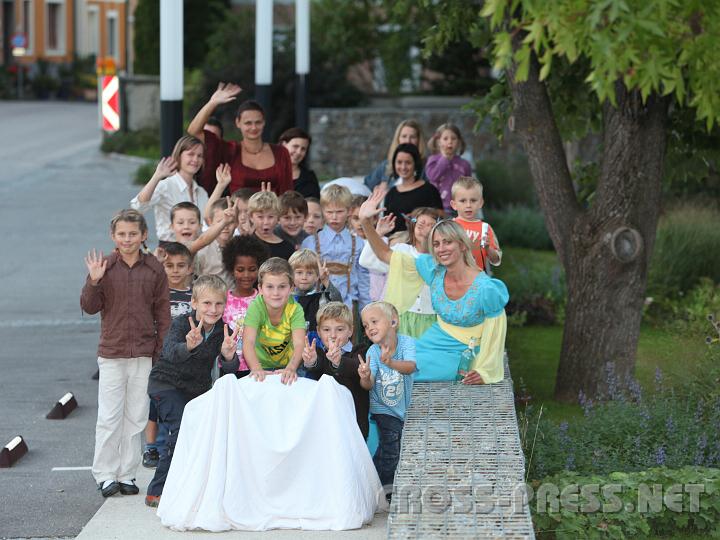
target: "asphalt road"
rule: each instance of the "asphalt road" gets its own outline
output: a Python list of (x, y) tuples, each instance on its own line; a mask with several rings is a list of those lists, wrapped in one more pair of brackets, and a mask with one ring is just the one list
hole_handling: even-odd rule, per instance
[[(103, 503), (89, 470), (53, 471), (54, 467), (89, 467), (92, 462), (98, 385), (90, 378), (95, 370), (99, 325), (96, 317), (83, 316), (79, 306), (79, 295), (85, 275), (83, 256), (92, 247), (110, 251), (109, 221), (114, 211), (126, 206), (136, 190), (129, 179), (137, 164), (104, 157), (98, 149), (100, 139), (96, 105), (42, 102), (0, 102), (0, 307), (0, 447), (19, 434), (26, 439), (30, 452), (9, 469), (0, 469), (0, 538), (74, 537)], [(80, 406), (66, 420), (54, 421), (44, 419), (54, 403), (68, 390), (74, 393)]]

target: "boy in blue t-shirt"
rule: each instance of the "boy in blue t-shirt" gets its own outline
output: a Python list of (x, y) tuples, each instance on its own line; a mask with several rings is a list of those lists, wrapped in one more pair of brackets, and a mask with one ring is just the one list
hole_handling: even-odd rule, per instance
[(368, 304), (362, 311), (361, 316), (366, 335), (373, 344), (368, 350), (365, 361), (360, 358), (359, 373), (362, 387), (370, 391), (370, 414), (377, 424), (379, 435), (379, 444), (373, 460), (382, 484), (387, 485), (392, 484), (399, 459), (401, 437), (406, 411), (410, 403), (413, 381), (412, 374), (416, 369), (415, 340), (411, 337), (397, 334), (399, 316), (395, 307), (387, 302), (378, 301)]

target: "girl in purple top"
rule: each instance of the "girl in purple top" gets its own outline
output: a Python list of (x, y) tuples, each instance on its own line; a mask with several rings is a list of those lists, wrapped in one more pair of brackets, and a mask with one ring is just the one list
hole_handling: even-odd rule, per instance
[(458, 128), (449, 122), (438, 127), (435, 133), (428, 143), (428, 147), (432, 154), (428, 159), (425, 168), (425, 172), (431, 184), (435, 186), (440, 193), (445, 212), (454, 216), (450, 203), (451, 199), (451, 187), (460, 176), (472, 176), (472, 166), (468, 161), (460, 157), (464, 152), (466, 147), (465, 142)]

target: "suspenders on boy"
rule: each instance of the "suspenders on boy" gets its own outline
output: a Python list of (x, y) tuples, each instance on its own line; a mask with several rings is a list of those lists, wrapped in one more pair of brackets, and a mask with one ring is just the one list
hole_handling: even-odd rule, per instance
[[(356, 236), (351, 234), (351, 253), (347, 265), (340, 262), (332, 261), (326, 261), (325, 264), (328, 271), (331, 275), (345, 275), (347, 282), (347, 292), (349, 295), (351, 288), (351, 272), (355, 257), (356, 245)], [(319, 257), (321, 255), (321, 248), (318, 234), (314, 232), (315, 250)]]

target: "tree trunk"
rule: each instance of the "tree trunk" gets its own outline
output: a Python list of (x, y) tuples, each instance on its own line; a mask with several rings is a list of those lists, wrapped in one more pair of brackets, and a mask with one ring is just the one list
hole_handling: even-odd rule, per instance
[[(665, 141), (666, 99), (651, 95), (644, 105), (637, 92), (628, 93), (621, 84), (616, 85), (617, 108), (605, 103), (602, 163), (595, 199), (589, 209), (580, 208), (574, 193), (561, 139), (555, 121), (545, 85), (538, 80), (538, 62), (533, 57), (527, 82), (514, 83), (514, 69), (509, 75), (517, 129), (528, 157), (539, 201), (544, 211), (547, 227), (566, 273), (568, 296), (560, 362), (556, 378), (555, 399), (568, 402), (577, 401), (580, 392), (595, 398), (608, 395), (610, 385), (623, 384), (633, 373), (649, 264), (659, 213)], [(611, 240), (616, 232), (621, 236), (614, 244), (620, 249), (613, 253)], [(606, 375), (607, 364), (612, 362), (615, 380)], [(640, 246), (634, 254), (633, 245)]]

